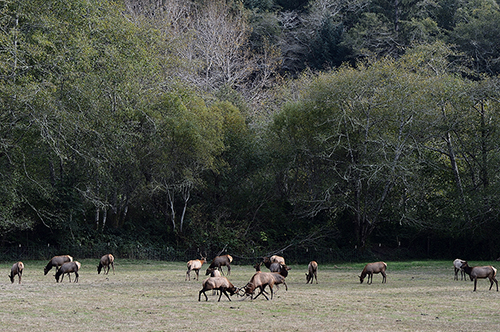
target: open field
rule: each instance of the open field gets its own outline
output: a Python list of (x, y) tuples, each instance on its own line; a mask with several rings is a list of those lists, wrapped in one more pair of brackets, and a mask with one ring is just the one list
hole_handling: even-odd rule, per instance
[[(323, 331), (498, 331), (500, 324), (500, 292), (488, 291), (489, 281), (480, 279), (477, 292), (473, 292), (473, 282), (454, 281), (452, 261), (388, 262), (387, 284), (381, 284), (381, 274), (375, 275), (373, 285), (360, 284), (358, 276), (365, 264), (319, 265), (318, 284), (305, 284), (306, 265), (293, 265), (287, 280), (288, 292), (282, 286), (273, 300), (267, 301), (261, 296), (255, 300), (243, 300), (235, 295), (230, 303), (224, 296), (219, 303), (217, 297), (209, 295), (209, 302), (198, 302), (198, 295), (207, 265), (201, 270), (200, 281), (184, 281), (186, 269), (185, 263), (156, 261), (143, 262), (117, 259), (115, 266), (116, 275), (98, 275), (96, 271), (97, 260), (82, 260), (79, 283), (69, 283), (66, 276), (63, 283), (55, 283), (53, 269), (45, 277), (42, 272), (46, 262), (26, 261), (22, 285), (11, 284), (7, 275), (13, 262), (0, 264), (0, 329), (14, 331), (172, 331), (189, 330), (206, 331), (210, 329), (225, 331), (304, 331), (308, 330)], [(238, 287), (247, 284), (254, 272), (253, 267), (233, 265), (230, 280)], [(489, 265), (493, 262), (469, 262), (475, 265)]]

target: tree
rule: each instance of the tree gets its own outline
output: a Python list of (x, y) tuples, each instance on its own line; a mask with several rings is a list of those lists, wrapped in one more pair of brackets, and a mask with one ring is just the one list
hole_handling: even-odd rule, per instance
[(498, 2), (491, 0), (478, 0), (474, 1), (466, 1), (463, 6), (457, 9), (455, 16), (456, 25), (449, 35), (449, 42), (459, 45), (459, 50), (464, 52), (474, 60), (470, 63), (473, 67), (474, 71), (491, 75), (497, 75), (500, 71), (500, 47), (497, 42), (497, 37), (500, 32), (500, 27), (498, 23), (500, 19), (500, 8)]

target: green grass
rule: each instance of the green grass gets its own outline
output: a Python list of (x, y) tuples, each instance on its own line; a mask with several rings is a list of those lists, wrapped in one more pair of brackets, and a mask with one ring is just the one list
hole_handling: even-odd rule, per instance
[[(209, 302), (198, 302), (198, 295), (207, 265), (201, 270), (200, 281), (184, 281), (186, 269), (185, 263), (148, 261), (144, 262), (116, 259), (116, 275), (96, 275), (97, 260), (83, 260), (79, 283), (69, 283), (66, 276), (63, 283), (55, 283), (54, 270), (44, 277), (43, 270), (46, 262), (26, 261), (22, 285), (12, 284), (7, 276), (12, 263), (0, 265), (4, 277), (0, 279), (0, 329), (12, 331), (177, 331), (181, 330), (268, 331), (461, 331), (496, 331), (500, 325), (500, 293), (489, 289), (488, 280), (479, 280), (477, 292), (473, 292), (473, 282), (454, 281), (452, 262), (438, 261), (388, 262), (387, 283), (381, 285), (381, 275), (375, 275), (373, 285), (359, 284), (359, 276), (364, 263), (319, 265), (318, 284), (305, 284), (306, 265), (293, 265), (287, 280), (288, 292), (282, 285), (273, 300), (267, 301), (262, 296), (253, 301), (233, 296), (231, 303), (223, 296), (220, 302), (208, 292)], [(229, 279), (237, 286), (244, 286), (254, 273), (253, 267), (234, 265)], [(470, 262), (475, 265), (486, 265), (492, 262)]]

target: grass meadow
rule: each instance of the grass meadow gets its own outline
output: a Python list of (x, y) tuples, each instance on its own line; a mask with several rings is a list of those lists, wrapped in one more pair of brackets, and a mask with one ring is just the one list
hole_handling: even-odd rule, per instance
[[(273, 300), (268, 301), (261, 296), (254, 301), (233, 296), (231, 303), (224, 296), (217, 303), (217, 297), (210, 294), (208, 302), (198, 302), (198, 295), (207, 265), (200, 272), (200, 280), (185, 281), (186, 264), (182, 262), (116, 260), (115, 266), (116, 274), (98, 275), (96, 271), (97, 260), (81, 260), (80, 283), (70, 283), (66, 276), (62, 283), (55, 283), (54, 268), (44, 277), (43, 271), (46, 261), (26, 261), (22, 284), (11, 284), (8, 275), (13, 262), (0, 264), (0, 327), (3, 331), (176, 331), (184, 330), (197, 331), (217, 330), (226, 331), (497, 331), (500, 327), (500, 292), (489, 290), (489, 280), (479, 280), (477, 292), (473, 292), (473, 283), (469, 281), (454, 281), (452, 261), (434, 261), (388, 262), (387, 283), (381, 284), (381, 274), (375, 275), (373, 284), (360, 284), (358, 276), (365, 264), (349, 263), (324, 265), (319, 262), (318, 284), (305, 284), (306, 265), (293, 265), (287, 280), (288, 292), (282, 285)], [(238, 287), (244, 286), (255, 272), (250, 265), (233, 265), (230, 280)], [(469, 262), (473, 265), (489, 265), (493, 262)]]

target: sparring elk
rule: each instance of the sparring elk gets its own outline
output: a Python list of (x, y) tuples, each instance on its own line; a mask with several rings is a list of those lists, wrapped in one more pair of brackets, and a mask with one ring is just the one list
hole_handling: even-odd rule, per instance
[(476, 291), (477, 279), (484, 279), (488, 278), (490, 282), (490, 286), (489, 290), (491, 290), (494, 282), (498, 292), (498, 282), (495, 277), (496, 275), (497, 269), (492, 266), (478, 266), (470, 267), (466, 261), (461, 266), (465, 272), (469, 275), (471, 281), (474, 281), (474, 291)]
[[(97, 271), (99, 275), (101, 271), (104, 267), (104, 274), (108, 274), (111, 266), (113, 270), (113, 274), (115, 274), (114, 265), (114, 256), (111, 254), (107, 254), (103, 256), (102, 256), (100, 260), (99, 264), (97, 267)], [(106, 269), (107, 267), (107, 271)]]
[(54, 266), (56, 269), (56, 273), (58, 269), (58, 268), (64, 264), (64, 263), (71, 262), (73, 261), (73, 257), (72, 257), (68, 255), (63, 255), (59, 256), (54, 256), (48, 263), (44, 269), (44, 275), (46, 275)]
[(198, 282), (199, 278), (199, 271), (202, 267), (202, 266), (206, 261), (206, 257), (201, 257), (201, 259), (191, 260), (187, 262), (187, 269), (188, 269), (186, 273), (185, 281), (189, 279), (190, 281), (190, 273), (191, 271), (195, 271), (196, 275), (196, 279)]
[(208, 298), (205, 292), (208, 290), (219, 290), (220, 294), (218, 300), (219, 303), (222, 295), (222, 294), (226, 295), (226, 296), (230, 302), (231, 300), (227, 292), (229, 292), (231, 296), (237, 293), (238, 289), (225, 277), (209, 277), (203, 281), (203, 285), (202, 290), (199, 291), (199, 302), (201, 299), (202, 292), (208, 302)]
[[(269, 286), (271, 294), (271, 300), (273, 297), (273, 286), (283, 283), (287, 290), (287, 286), (284, 277), (277, 273), (267, 272), (256, 272), (251, 279), (244, 288), (246, 296), (251, 296), (252, 300), (257, 298), (261, 293), (268, 300), (270, 299), (266, 295), (264, 290), (266, 286)], [(257, 288), (261, 291), (254, 297), (253, 296)]]
[[(209, 269), (214, 269), (216, 268), (220, 270), (223, 275), (222, 266), (227, 266), (228, 272), (228, 276), (230, 275), (230, 271), (231, 269), (230, 265), (233, 260), (232, 256), (228, 255), (221, 255), (223, 256), (219, 256), (215, 257), (211, 264), (210, 263)], [(210, 273), (206, 273), (207, 275)]]
[(383, 277), (382, 283), (386, 283), (386, 272), (387, 264), (384, 262), (376, 262), (372, 263), (368, 263), (364, 268), (360, 276), (359, 275), (360, 281), (360, 283), (363, 283), (365, 277), (368, 275), (368, 277), (367, 284), (371, 284), (373, 281), (373, 274), (381, 273)]
[(454, 280), (458, 280), (458, 272), (460, 272), (461, 276), (461, 280), (467, 280), (466, 274), (462, 267), (463, 264), (467, 262), (463, 260), (456, 258), (453, 263), (455, 276), (454, 275)]
[(64, 275), (64, 274), (68, 274), (69, 282), (71, 282), (70, 272), (71, 273), (75, 273), (75, 281), (73, 282), (77, 283), (79, 278), (79, 276), (78, 272), (81, 267), (81, 264), (77, 261), (73, 261), (75, 262), (68, 262), (63, 264), (57, 271), (55, 275), (56, 282), (59, 282), (59, 278), (61, 275), (61, 282), (63, 281)]
[(11, 283), (14, 283), (14, 278), (17, 274), (18, 276), (18, 283), (21, 284), (22, 274), (24, 269), (24, 265), (23, 263), (19, 261), (19, 262), (13, 264), (13, 265), (11, 268), (11, 272), (9, 276)]
[(308, 265), (308, 273), (304, 274), (306, 275), (306, 283), (307, 285), (310, 281), (312, 285), (313, 283), (313, 279), (316, 279), (316, 284), (318, 284), (317, 277), (318, 265), (316, 261), (311, 261)]

